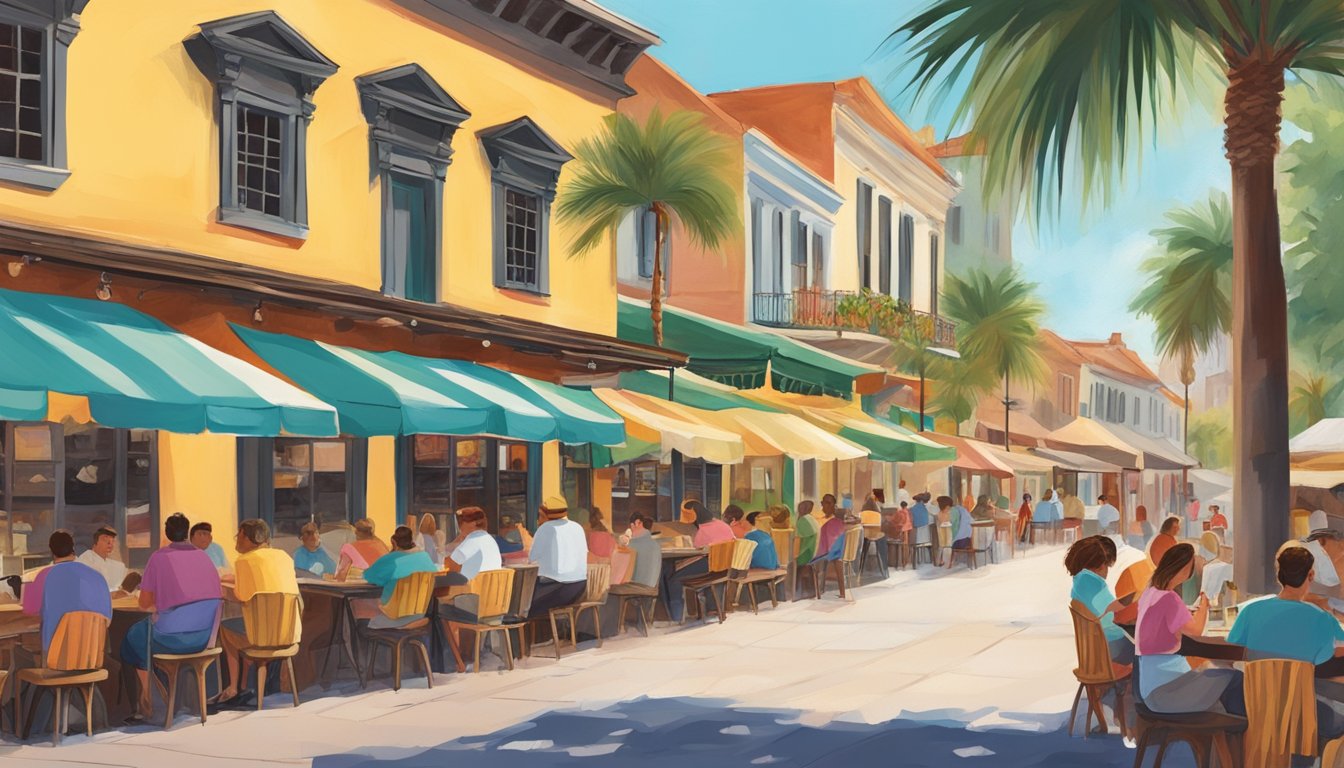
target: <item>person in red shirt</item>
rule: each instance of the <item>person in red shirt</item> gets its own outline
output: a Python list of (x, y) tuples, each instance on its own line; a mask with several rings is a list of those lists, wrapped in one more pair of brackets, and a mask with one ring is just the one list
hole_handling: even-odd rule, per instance
[(1210, 528), (1215, 529), (1220, 528), (1225, 529), (1229, 528), (1227, 519), (1223, 514), (1219, 505), (1210, 505), (1208, 509), (1212, 512), (1209, 522)]
[(753, 527), (746, 522), (744, 512), (739, 506), (732, 504), (725, 508), (723, 514), (723, 521), (728, 524), (734, 535), (737, 539), (745, 538), (746, 534), (750, 532)]

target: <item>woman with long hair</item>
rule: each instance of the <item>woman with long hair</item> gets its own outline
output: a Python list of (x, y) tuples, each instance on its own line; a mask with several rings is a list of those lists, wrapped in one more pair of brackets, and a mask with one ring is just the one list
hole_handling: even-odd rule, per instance
[(1139, 611), (1135, 634), (1138, 659), (1136, 686), (1138, 698), (1150, 709), (1156, 712), (1175, 714), (1223, 710), (1240, 715), (1245, 713), (1241, 673), (1235, 669), (1214, 667), (1207, 663), (1192, 669), (1184, 656), (1179, 654), (1182, 637), (1202, 635), (1208, 617), (1209, 603), (1207, 596), (1201, 593), (1192, 616), (1177, 590), (1193, 575), (1195, 555), (1193, 545), (1182, 543), (1168, 548), (1160, 559), (1147, 588), (1139, 598)]
[(1112, 661), (1121, 664), (1132, 664), (1134, 656), (1134, 644), (1114, 622), (1114, 613), (1124, 606), (1116, 599), (1106, 581), (1110, 568), (1116, 560), (1114, 543), (1102, 536), (1092, 536), (1079, 540), (1070, 546), (1065, 558), (1065, 568), (1073, 579), (1071, 594), (1071, 599), (1081, 602), (1099, 619), (1109, 647)]

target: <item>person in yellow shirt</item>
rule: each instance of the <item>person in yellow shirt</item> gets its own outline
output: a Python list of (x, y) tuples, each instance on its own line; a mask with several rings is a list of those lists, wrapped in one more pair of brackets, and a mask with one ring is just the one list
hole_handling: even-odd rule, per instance
[[(270, 546), (270, 531), (266, 523), (258, 518), (241, 521), (235, 540), (235, 547), (239, 555), (235, 562), (233, 583), (223, 585), (223, 598), (229, 602), (245, 603), (258, 594), (268, 593), (299, 594), (294, 563), (289, 554)], [(229, 686), (220, 692), (220, 702), (231, 703), (239, 696), (239, 656), (241, 649), (248, 645), (243, 618), (237, 617), (222, 621), (219, 630), (219, 638), (228, 672)], [(258, 696), (265, 694), (259, 691)]]

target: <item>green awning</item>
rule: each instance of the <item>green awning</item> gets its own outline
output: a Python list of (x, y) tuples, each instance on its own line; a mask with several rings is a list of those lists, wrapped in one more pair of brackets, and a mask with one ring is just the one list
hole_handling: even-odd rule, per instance
[[(918, 431), (920, 415), (917, 411), (898, 406), (890, 406), (886, 420), (895, 422), (907, 430)], [(934, 431), (936, 421), (934, 413), (925, 410), (924, 418), (924, 431)]]
[[(746, 408), (769, 412), (783, 412), (768, 405), (720, 388), (712, 382), (706, 384), (703, 378), (679, 369), (672, 377), (673, 402), (708, 411), (719, 411), (734, 408)], [(619, 380), (620, 388), (664, 399), (669, 395), (669, 375), (664, 372), (635, 371), (621, 374)]]
[(359, 436), (411, 434), (489, 435), (534, 442), (557, 440), (618, 445), (625, 440), (623, 420), (590, 392), (562, 387), (465, 361), (421, 357), (395, 351), (373, 352), (232, 325), (239, 337), (270, 365), (337, 408), (344, 433)]
[(65, 296), (0, 290), (0, 420), (46, 420), (49, 392), (86, 398), (92, 420), (107, 427), (157, 429), (181, 433), (214, 432), (224, 434), (272, 436), (284, 433), (328, 437), (339, 434), (336, 409), (273, 375), (177, 331), (154, 318), (122, 304)]
[[(855, 362), (772, 332), (728, 323), (667, 306), (663, 310), (664, 346), (688, 354), (690, 370), (704, 377), (741, 389), (756, 389), (764, 386), (768, 368), (773, 388), (780, 391), (800, 394), (851, 397), (857, 378), (873, 379), (875, 389), (885, 372), (880, 368)], [(647, 344), (653, 344), (652, 323), (647, 303), (622, 298), (618, 308), (618, 335), (621, 339)]]
[(887, 419), (872, 416), (877, 426), (886, 429), (870, 430), (862, 427), (854, 428), (846, 427), (840, 431), (840, 436), (868, 447), (872, 457), (888, 461), (907, 462), (936, 461), (955, 461), (957, 457), (956, 449), (942, 445), (922, 437), (908, 429)]

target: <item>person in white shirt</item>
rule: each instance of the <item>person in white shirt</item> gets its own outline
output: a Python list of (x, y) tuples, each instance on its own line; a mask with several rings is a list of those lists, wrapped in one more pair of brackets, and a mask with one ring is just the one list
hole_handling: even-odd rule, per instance
[(903, 501), (909, 507), (913, 506), (913, 498), (907, 489), (905, 480), (900, 480), (898, 484), (898, 488), (895, 499), (895, 506), (899, 508)]
[(487, 530), (486, 514), (482, 508), (473, 506), (461, 508), (457, 512), (459, 535), (448, 559), (447, 569), (455, 571), (462, 577), (464, 583), (473, 579), (482, 571), (497, 570), (503, 567), (500, 551), (494, 537)]
[(573, 603), (585, 594), (586, 586), (588, 549), (585, 532), (582, 526), (567, 518), (567, 501), (561, 496), (549, 496), (539, 510), (545, 521), (534, 534), (528, 561), (538, 564), (538, 579), (528, 613), (529, 617), (542, 616), (549, 609)]
[(117, 533), (110, 528), (102, 527), (95, 532), (91, 548), (87, 549), (79, 556), (78, 561), (92, 568), (100, 574), (108, 584), (109, 592), (116, 592), (121, 590), (128, 571), (125, 565), (120, 561), (112, 558), (112, 553), (116, 550)]
[(1313, 554), (1315, 576), (1311, 582), (1309, 601), (1340, 615), (1344, 615), (1344, 601), (1338, 597), (1340, 584), (1339, 567), (1344, 561), (1344, 534), (1330, 527), (1328, 517), (1323, 510), (1315, 510), (1309, 517), (1310, 533), (1302, 545)]
[(1106, 495), (1100, 495), (1098, 499), (1099, 508), (1097, 512), (1097, 523), (1099, 531), (1103, 535), (1118, 532), (1118, 527), (1120, 518), (1120, 514), (1117, 508), (1110, 504)]

